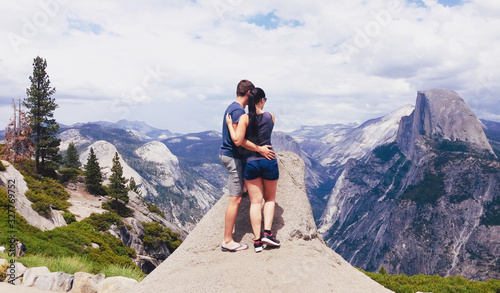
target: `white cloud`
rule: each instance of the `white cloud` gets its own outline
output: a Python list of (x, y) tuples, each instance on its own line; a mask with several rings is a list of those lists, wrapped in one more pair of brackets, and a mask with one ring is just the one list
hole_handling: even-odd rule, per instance
[[(292, 130), (301, 125), (360, 122), (387, 114), (404, 105), (415, 101), (416, 91), (440, 87), (457, 91), (481, 118), (499, 120), (500, 61), (497, 57), (500, 47), (500, 7), (498, 1), (488, 0), (464, 1), (463, 5), (444, 6), (441, 1), (425, 1), (418, 4), (398, 0), (348, 1), (246, 1), (242, 0), (116, 1), (31, 0), (20, 3), (12, 1), (2, 4), (0, 23), (0, 112), (8, 114), (11, 98), (24, 98), (32, 70), (32, 59), (38, 55), (48, 60), (47, 71), (57, 92), (54, 96), (60, 107), (56, 112), (56, 119), (63, 124), (101, 120), (115, 121), (121, 119), (142, 120), (156, 127), (183, 133), (215, 129), (219, 131), (224, 109), (234, 99), (236, 83), (242, 78), (249, 79), (265, 90), (269, 98), (267, 108), (277, 114), (277, 129)], [(279, 24), (268, 29), (261, 23), (248, 23), (258, 15), (270, 15)], [(9, 118), (2, 114), (0, 124), (6, 125)]]

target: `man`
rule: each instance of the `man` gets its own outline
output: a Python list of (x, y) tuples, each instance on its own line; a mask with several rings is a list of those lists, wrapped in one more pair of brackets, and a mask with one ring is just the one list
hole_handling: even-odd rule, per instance
[(24, 251), (22, 249), (22, 243), (17, 239), (15, 239), (16, 253), (16, 257), (19, 257), (24, 255)]
[[(220, 160), (229, 172), (228, 184), (229, 196), (229, 201), (225, 215), (225, 221), (224, 238), (221, 245), (222, 251), (227, 251), (234, 252), (248, 249), (248, 245), (240, 243), (234, 241), (232, 236), (233, 230), (237, 215), (238, 209), (244, 189), (243, 171), (245, 163), (242, 149), (236, 146), (232, 140), (226, 122), (226, 116), (229, 114), (232, 118), (233, 123), (232, 127), (236, 129), (241, 115), (245, 113), (245, 108), (248, 103), (248, 96), (251, 90), (255, 88), (253, 84), (247, 80), (242, 80), (238, 83), (236, 92), (237, 96), (236, 100), (228, 106), (223, 116), (222, 139), (222, 145), (219, 154)], [(274, 152), (267, 146), (258, 146), (251, 142), (245, 139), (241, 145), (246, 149), (258, 152), (264, 157), (272, 160), (275, 156)]]

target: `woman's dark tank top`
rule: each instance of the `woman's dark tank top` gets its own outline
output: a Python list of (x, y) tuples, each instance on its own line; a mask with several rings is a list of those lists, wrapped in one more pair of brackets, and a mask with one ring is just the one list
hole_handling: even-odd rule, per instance
[[(271, 145), (271, 136), (274, 125), (273, 121), (272, 116), (269, 112), (264, 112), (264, 113), (256, 116), (257, 122), (257, 137), (250, 137), (248, 132), (250, 125), (248, 126), (245, 138), (249, 140), (255, 144), (260, 146), (267, 145)], [(256, 160), (265, 159), (260, 153), (251, 151), (249, 151), (246, 157), (247, 161), (251, 161)]]

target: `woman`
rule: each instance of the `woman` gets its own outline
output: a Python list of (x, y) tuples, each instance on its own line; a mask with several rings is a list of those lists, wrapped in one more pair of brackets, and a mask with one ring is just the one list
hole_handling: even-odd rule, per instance
[[(244, 178), (246, 186), (248, 190), (251, 203), (250, 212), (250, 217), (252, 228), (254, 235), (254, 246), (255, 252), (261, 252), (264, 244), (275, 246), (280, 246), (280, 242), (276, 239), (271, 231), (274, 216), (276, 191), (279, 174), (277, 159), (269, 160), (258, 153), (249, 151), (246, 156), (246, 162), (244, 170)], [(271, 134), (274, 126), (275, 118), (272, 113), (262, 111), (267, 100), (264, 91), (260, 88), (255, 88), (250, 93), (248, 99), (248, 107), (249, 113), (241, 115), (236, 131), (231, 127), (232, 121), (230, 115), (226, 115), (226, 123), (228, 124), (231, 137), (236, 145), (239, 145), (246, 139), (260, 146), (267, 145), (271, 145)], [(262, 199), (266, 200), (263, 208), (264, 220), (264, 233), (261, 238), (262, 208)]]

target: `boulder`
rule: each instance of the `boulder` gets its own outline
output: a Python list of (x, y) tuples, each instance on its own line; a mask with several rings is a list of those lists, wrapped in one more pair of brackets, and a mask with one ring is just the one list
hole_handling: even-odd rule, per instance
[[(134, 285), (138, 284), (137, 280), (120, 276), (116, 276), (114, 277), (110, 277), (100, 282), (97, 289), (97, 293), (104, 293), (125, 292), (131, 292), (130, 290)], [(160, 287), (159, 289), (151, 292), (158, 292), (164, 290)]]
[(61, 272), (52, 272), (54, 273), (49, 273), (41, 275), (36, 279), (33, 286), (40, 289), (58, 292), (66, 292), (70, 291), (73, 283), (73, 275)]
[(154, 269), (160, 265), (162, 261), (152, 257), (143, 255), (137, 255), (136, 259), (134, 259), (134, 263), (146, 274), (147, 274), (151, 273)]
[(50, 273), (50, 270), (46, 267), (33, 267), (35, 268), (31, 268), (27, 269), (25, 273), (24, 273), (22, 285), (30, 287), (34, 285), (35, 281), (37, 280), (39, 276)]
[(7, 269), (7, 274), (5, 279), (4, 282), (8, 282), (15, 285), (20, 285), (21, 283), (21, 278), (26, 271), (28, 269), (21, 263), (16, 262), (12, 264), (11, 264), (6, 260), (5, 259), (3, 263), (5, 263), (9, 264), (8, 268)]
[(100, 274), (94, 275), (89, 273), (83, 272), (78, 272), (74, 274), (73, 286), (70, 292), (73, 293), (96, 293), (98, 285), (101, 281), (105, 279), (104, 274)]

